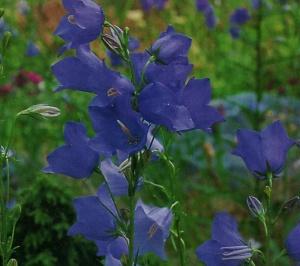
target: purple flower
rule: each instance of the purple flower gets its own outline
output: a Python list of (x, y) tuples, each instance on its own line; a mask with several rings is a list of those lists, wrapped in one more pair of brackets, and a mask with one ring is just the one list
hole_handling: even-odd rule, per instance
[(67, 122), (65, 128), (64, 135), (66, 144), (58, 148), (48, 155), (47, 159), (49, 166), (43, 169), (45, 173), (52, 173), (63, 174), (75, 178), (79, 179), (89, 177), (93, 172), (98, 163), (99, 159), (98, 153), (94, 151), (89, 144), (89, 139), (86, 135), (86, 129), (83, 124), (72, 122)]
[(255, 9), (259, 9), (260, 8), (262, 4), (262, 0), (252, 0), (252, 7)]
[(236, 148), (232, 153), (241, 157), (244, 161), (248, 169), (257, 177), (261, 178), (265, 178), (269, 171), (275, 176), (281, 173), (284, 166), (285, 161), (288, 150), (296, 143), (288, 137), (280, 121), (276, 121), (270, 125), (260, 132), (244, 129), (238, 130), (237, 134), (238, 144)]
[(200, 11), (204, 12), (210, 5), (209, 0), (196, 0), (196, 7), (198, 11)]
[(55, 76), (60, 83), (60, 84), (57, 90), (69, 89), (95, 93), (97, 96), (96, 100), (98, 105), (105, 106), (111, 103), (119, 96), (129, 97), (129, 95), (133, 92), (134, 88), (130, 81), (119, 73), (108, 69), (103, 61), (101, 61), (91, 52), (87, 46), (81, 46), (77, 51), (77, 57), (68, 57), (61, 60), (52, 66), (52, 70)]
[(211, 29), (215, 27), (216, 25), (216, 19), (214, 9), (212, 5), (210, 4), (208, 0), (196, 0), (196, 6), (197, 10), (203, 13), (205, 17), (207, 27)]
[(209, 105), (209, 102), (211, 98), (211, 91), (209, 79), (192, 79), (184, 86), (176, 89), (167, 87), (167, 86), (161, 83), (152, 83), (146, 86), (142, 91), (139, 97), (139, 109), (144, 118), (149, 122), (167, 127), (171, 131), (183, 131), (195, 129), (209, 130), (214, 123), (223, 121), (223, 117), (219, 114), (217, 110)]
[(238, 39), (240, 36), (241, 30), (239, 26), (233, 25), (232, 25), (229, 30), (230, 33), (232, 38), (234, 39)]
[(236, 220), (231, 216), (225, 212), (221, 212), (216, 214), (213, 222), (212, 229), (212, 238), (201, 245), (197, 248), (196, 253), (199, 260), (200, 260), (208, 266), (238, 266), (247, 259), (251, 258), (252, 254), (252, 250), (245, 242), (238, 231)]
[(40, 52), (39, 48), (33, 43), (31, 42), (29, 42), (27, 46), (26, 55), (29, 57), (33, 57), (37, 56)]
[(104, 14), (102, 8), (94, 2), (90, 0), (63, 0), (64, 6), (68, 13), (68, 14), (63, 17), (54, 33), (68, 43), (63, 47), (61, 52), (67, 49), (77, 48), (80, 45), (89, 43), (95, 40), (101, 34), (104, 22)]
[(161, 33), (160, 37), (154, 42), (149, 51), (150, 54), (154, 56), (157, 61), (163, 64), (169, 64), (172, 62), (177, 60), (182, 57), (187, 57), (187, 55), (191, 45), (191, 39), (183, 34), (177, 33), (173, 27), (169, 26), (165, 32)]
[(245, 8), (238, 8), (231, 14), (230, 19), (230, 23), (234, 25), (242, 25), (246, 23), (250, 18), (250, 16), (248, 10)]
[(164, 247), (166, 240), (169, 236), (169, 232), (172, 220), (172, 214), (169, 208), (160, 208), (146, 205), (140, 200), (136, 203), (135, 214), (135, 219), (134, 223), (135, 225), (134, 246), (135, 254), (139, 255), (139, 256), (150, 252), (155, 254), (164, 260), (166, 257)]
[(143, 10), (146, 12), (150, 11), (150, 9), (155, 8), (159, 10), (162, 10), (164, 8), (167, 1), (168, 0), (140, 0), (140, 4), (141, 4)]
[(289, 234), (285, 242), (285, 247), (289, 256), (294, 260), (300, 262), (300, 224), (298, 224)]
[(101, 256), (105, 256), (110, 253), (114, 258), (119, 259), (122, 255), (127, 253), (128, 248), (126, 239), (118, 234), (118, 228), (120, 220), (119, 216), (106, 185), (101, 185), (97, 193), (98, 195), (81, 197), (74, 200), (74, 205), (77, 216), (77, 221), (69, 230), (69, 235), (73, 236), (79, 234), (83, 236), (87, 239), (95, 242), (98, 248), (98, 252), (97, 255)]
[(140, 114), (132, 110), (130, 105), (130, 101), (125, 101), (121, 98), (117, 98), (114, 104), (109, 106), (103, 107), (97, 105), (97, 102), (93, 101), (90, 106), (89, 109), (90, 116), (92, 120), (94, 129), (97, 134), (95, 138), (92, 141), (93, 145), (100, 153), (109, 154), (115, 154), (118, 150), (127, 154), (131, 154), (141, 150), (145, 147), (147, 139), (148, 125), (142, 122)]
[[(154, 62), (149, 64), (145, 72), (144, 70), (143, 84), (147, 84), (157, 82), (159, 82), (170, 87), (175, 87), (179, 85), (179, 84), (183, 85), (187, 79), (188, 76), (191, 72), (193, 67), (188, 61), (187, 57), (181, 57), (171, 63), (167, 65), (157, 64)], [(131, 57), (133, 62), (136, 80), (141, 83), (141, 75), (144, 69), (144, 67), (150, 56), (148, 53), (134, 53)]]
[[(101, 185), (96, 196), (91, 196), (81, 197), (74, 200), (74, 205), (77, 215), (77, 219), (74, 225), (68, 230), (71, 236), (80, 234), (89, 240), (94, 241), (98, 248), (98, 256), (106, 256), (106, 265), (110, 265), (109, 262), (114, 262), (116, 266), (120, 257), (128, 253), (128, 240), (119, 233), (127, 227), (126, 222), (121, 219), (108, 190), (106, 185)], [(146, 253), (151, 252), (162, 258), (165, 258), (164, 245), (169, 233), (172, 217), (171, 211), (167, 208), (160, 208), (145, 205), (139, 200), (136, 205), (135, 211), (134, 230), (134, 251), (136, 256), (140, 256)]]

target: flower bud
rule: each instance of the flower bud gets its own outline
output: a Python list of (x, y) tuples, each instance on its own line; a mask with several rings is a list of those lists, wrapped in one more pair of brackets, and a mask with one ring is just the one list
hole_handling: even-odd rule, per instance
[(18, 263), (16, 259), (10, 259), (8, 263), (7, 262), (7, 266), (18, 266)]
[(12, 36), (11, 32), (7, 31), (6, 31), (3, 36), (2, 43), (2, 51), (5, 52), (5, 51), (8, 47), (10, 42), (10, 40)]
[(10, 259), (7, 264), (7, 266), (18, 266), (18, 263), (16, 259)]
[(298, 196), (296, 196), (286, 201), (283, 205), (283, 210), (284, 210), (288, 211), (293, 209), (298, 206), (300, 206), (300, 197)]
[(262, 204), (257, 198), (253, 196), (249, 196), (247, 199), (247, 202), (248, 208), (253, 216), (256, 217), (260, 217), (264, 216), (265, 212), (264, 208)]
[(58, 108), (44, 104), (36, 104), (38, 105), (34, 105), (18, 113), (17, 116), (24, 115), (32, 115), (36, 114), (46, 118), (52, 117), (56, 117), (60, 115), (60, 111)]

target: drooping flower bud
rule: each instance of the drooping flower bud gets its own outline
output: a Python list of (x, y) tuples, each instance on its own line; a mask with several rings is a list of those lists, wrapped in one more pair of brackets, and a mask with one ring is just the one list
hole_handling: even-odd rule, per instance
[(265, 212), (264, 208), (262, 204), (256, 197), (252, 196), (248, 196), (247, 200), (247, 204), (249, 209), (251, 213), (254, 217), (260, 217), (264, 216)]
[(286, 201), (283, 205), (283, 210), (288, 211), (289, 211), (293, 209), (298, 206), (300, 206), (300, 197), (298, 196), (296, 196)]
[(45, 118), (54, 117), (56, 117), (60, 115), (60, 109), (57, 108), (46, 104), (36, 104), (38, 105), (34, 105), (18, 113), (17, 116), (24, 115), (39, 115)]

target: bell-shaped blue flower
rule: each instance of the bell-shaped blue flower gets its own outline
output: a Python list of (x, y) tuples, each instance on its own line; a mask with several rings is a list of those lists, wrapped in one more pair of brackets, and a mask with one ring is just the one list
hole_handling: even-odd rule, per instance
[(113, 105), (105, 107), (99, 107), (95, 101), (93, 101), (89, 108), (90, 116), (92, 120), (94, 129), (97, 134), (95, 138), (92, 140), (93, 146), (101, 153), (105, 152), (107, 154), (115, 154), (118, 150), (127, 154), (131, 154), (141, 150), (145, 147), (146, 143), (149, 126), (144, 123), (143, 122), (140, 114), (132, 110), (131, 106), (129, 101), (118, 98)]
[[(176, 87), (180, 85), (184, 85), (184, 84), (192, 70), (193, 65), (189, 64), (187, 57), (181, 57), (174, 61), (170, 64), (166, 65), (160, 64), (154, 62), (147, 65), (149, 66), (145, 68), (145, 65), (151, 56), (147, 53), (135, 53), (131, 55), (131, 59), (133, 63), (135, 76), (136, 80), (143, 85), (155, 82), (159, 82), (164, 84), (170, 87)], [(140, 80), (143, 72), (143, 81)]]
[(80, 46), (77, 50), (77, 57), (68, 57), (61, 60), (52, 66), (52, 70), (55, 76), (60, 83), (60, 84), (57, 90), (67, 89), (78, 90), (97, 94), (97, 104), (103, 106), (107, 105), (114, 101), (114, 99), (120, 96), (125, 97), (130, 97), (130, 94), (133, 92), (134, 88), (130, 81), (119, 73), (111, 70), (107, 68), (104, 62), (99, 60), (97, 56), (92, 53), (87, 46)]
[(243, 239), (238, 231), (237, 223), (235, 219), (227, 213), (222, 212), (216, 214), (213, 222), (212, 229), (212, 238), (201, 245), (197, 248), (196, 252), (198, 259), (204, 263), (208, 266), (236, 266), (240, 265), (247, 259), (252, 258), (252, 250)]
[(120, 219), (117, 211), (106, 185), (101, 185), (98, 191), (97, 195), (81, 197), (74, 200), (74, 205), (77, 217), (76, 223), (69, 228), (69, 235), (73, 236), (79, 234), (83, 236), (87, 239), (95, 242), (98, 248), (98, 256), (105, 256), (110, 253), (115, 258), (119, 259), (123, 255), (127, 253), (128, 247), (126, 239), (118, 234), (118, 223)]
[(169, 64), (174, 61), (178, 60), (178, 58), (183, 57), (187, 57), (188, 52), (190, 48), (192, 40), (188, 37), (182, 34), (176, 32), (172, 26), (169, 26), (166, 31), (162, 33), (158, 39), (154, 42), (148, 52), (155, 57), (157, 61), (163, 64)]
[(215, 27), (216, 25), (216, 19), (214, 9), (212, 5), (210, 4), (208, 0), (196, 0), (196, 6), (197, 10), (203, 13), (205, 17), (205, 21), (208, 28), (211, 29)]
[(62, 52), (66, 49), (76, 48), (80, 45), (89, 43), (95, 40), (101, 34), (105, 18), (102, 8), (93, 1), (91, 0), (63, 0), (63, 4), (68, 13), (61, 19), (60, 23), (54, 33), (68, 43), (62, 48)]
[(48, 155), (47, 160), (49, 165), (45, 169), (44, 167), (44, 172), (48, 173), (52, 173), (63, 174), (77, 179), (89, 177), (93, 172), (98, 163), (99, 159), (98, 153), (92, 149), (89, 143), (89, 139), (86, 135), (86, 129), (83, 124), (72, 122), (68, 122), (65, 126), (64, 135), (66, 144), (53, 151), (52, 153)]
[(300, 224), (298, 224), (289, 234), (285, 242), (285, 247), (289, 256), (294, 260), (298, 262), (300, 262)]
[(238, 8), (231, 14), (230, 19), (230, 23), (236, 25), (242, 25), (246, 23), (250, 18), (250, 15), (247, 9), (245, 8)]
[(170, 209), (166, 208), (161, 208), (145, 205), (140, 199), (136, 205), (135, 212), (134, 231), (135, 229), (134, 240), (134, 246), (135, 254), (139, 256), (148, 253), (153, 253), (163, 259), (167, 258), (166, 257), (164, 247), (166, 240), (169, 236), (169, 232), (172, 220), (172, 214)]
[(238, 144), (236, 148), (233, 153), (243, 159), (248, 169), (256, 176), (260, 178), (265, 178), (270, 171), (274, 176), (279, 175), (283, 168), (288, 150), (296, 143), (288, 137), (285, 130), (279, 120), (270, 125), (260, 132), (244, 129), (238, 130), (237, 134)]
[(146, 86), (142, 91), (139, 97), (139, 109), (144, 118), (151, 123), (167, 127), (171, 131), (183, 131), (195, 129), (209, 130), (214, 123), (223, 121), (223, 117), (219, 114), (217, 110), (209, 105), (211, 97), (211, 91), (209, 79), (191, 79), (185, 86), (176, 90), (173, 88), (169, 88), (161, 83), (153, 83)]

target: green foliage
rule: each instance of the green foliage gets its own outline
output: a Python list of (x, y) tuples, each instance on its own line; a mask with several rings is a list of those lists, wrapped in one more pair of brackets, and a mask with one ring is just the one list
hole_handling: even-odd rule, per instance
[(73, 198), (71, 189), (64, 185), (60, 185), (58, 178), (51, 176), (42, 176), (36, 178), (28, 188), (20, 191), (20, 201), (22, 204), (22, 212), (16, 232), (15, 243), (18, 243), (19, 247), (16, 251), (15, 257), (18, 261), (20, 265), (31, 266), (73, 265), (100, 265), (96, 256), (96, 247), (91, 243), (86, 241), (81, 238), (75, 238), (67, 236), (68, 229), (75, 219), (72, 205), (71, 204)]

